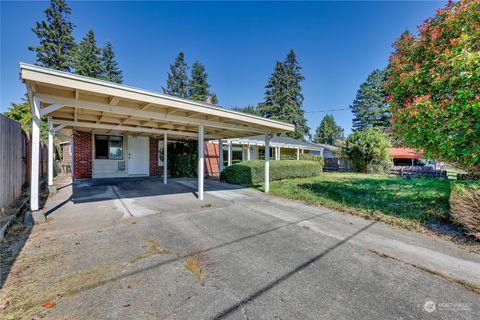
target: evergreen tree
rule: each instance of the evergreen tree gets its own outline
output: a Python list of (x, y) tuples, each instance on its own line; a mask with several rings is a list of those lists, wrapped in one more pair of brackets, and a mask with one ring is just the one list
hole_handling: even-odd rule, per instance
[(212, 104), (217, 104), (218, 100), (216, 94), (209, 92), (210, 85), (207, 80), (208, 76), (205, 70), (205, 66), (198, 61), (196, 61), (192, 66), (191, 77), (188, 83), (188, 88), (187, 92), (188, 98), (195, 101), (199, 101), (204, 102), (207, 96), (212, 96)]
[(336, 140), (343, 138), (344, 129), (337, 125), (334, 119), (333, 115), (326, 115), (322, 120), (320, 124), (316, 130), (313, 140), (314, 143), (327, 144), (333, 145)]
[(295, 132), (288, 135), (298, 139), (304, 139), (304, 136), (308, 135), (309, 129), (307, 125), (302, 106), (304, 97), (302, 93), (301, 82), (305, 79), (300, 72), (301, 68), (297, 61), (295, 52), (291, 49), (286, 58), (283, 62), (277, 61), (273, 72), (266, 86), (265, 101), (258, 106), (258, 110), (261, 115), (265, 117), (288, 122), (295, 125)]
[(236, 111), (242, 112), (245, 113), (254, 115), (261, 116), (261, 115), (256, 107), (251, 105), (249, 105), (245, 107), (232, 107), (231, 110)]
[(100, 56), (101, 50), (96, 45), (95, 35), (94, 31), (90, 29), (80, 43), (78, 47), (78, 50), (75, 56), (75, 73), (85, 76), (96, 78), (101, 78), (102, 74), (102, 65)]
[(68, 17), (71, 12), (71, 10), (64, 0), (51, 0), (48, 8), (44, 10), (46, 20), (36, 23), (36, 27), (31, 29), (40, 40), (40, 44), (36, 47), (32, 46), (28, 49), (36, 53), (36, 63), (42, 66), (63, 71), (71, 71), (75, 46), (74, 38), (72, 34), (74, 26), (70, 21)]
[(102, 70), (101, 79), (117, 83), (123, 83), (123, 77), (122, 72), (119, 68), (115, 56), (111, 42), (107, 42), (102, 50), (102, 54), (100, 59), (101, 63)]
[(387, 94), (384, 87), (386, 80), (386, 72), (378, 69), (370, 73), (366, 81), (362, 83), (350, 108), (351, 108), (354, 115), (353, 126), (354, 131), (357, 130), (363, 130), (371, 127), (384, 128), (390, 125), (391, 114), (389, 110), (389, 106), (386, 98)]
[(187, 72), (188, 67), (185, 61), (184, 53), (180, 51), (173, 64), (170, 65), (170, 73), (169, 71), (166, 83), (166, 87), (162, 87), (164, 93), (169, 95), (176, 96), (182, 98), (188, 98), (188, 86), (189, 84)]

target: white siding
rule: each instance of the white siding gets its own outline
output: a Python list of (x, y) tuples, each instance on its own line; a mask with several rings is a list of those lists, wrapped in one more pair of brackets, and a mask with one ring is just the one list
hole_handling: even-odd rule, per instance
[(120, 177), (124, 177), (128, 176), (128, 168), (125, 163), (125, 170), (118, 170), (118, 162), (125, 161), (127, 160), (114, 160), (98, 159), (94, 159), (92, 163), (92, 174), (93, 178), (107, 178)]
[[(95, 134), (92, 134), (92, 138), (93, 140), (92, 145), (93, 149), (92, 156), (93, 154), (92, 167), (92, 178), (107, 178), (124, 177), (128, 177), (128, 149), (127, 136), (123, 134), (123, 160), (95, 159)], [(118, 170), (118, 162), (122, 161), (126, 162), (125, 163), (125, 170)]]

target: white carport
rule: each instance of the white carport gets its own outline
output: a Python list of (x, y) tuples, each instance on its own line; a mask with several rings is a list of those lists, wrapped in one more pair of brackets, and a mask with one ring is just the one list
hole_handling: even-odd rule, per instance
[[(70, 137), (75, 130), (80, 130), (98, 133), (129, 133), (141, 136), (151, 136), (163, 139), (166, 148), (167, 137), (186, 140), (198, 140), (198, 199), (203, 200), (204, 158), (204, 140), (225, 140), (261, 134), (265, 136), (265, 146), (269, 144), (270, 136), (275, 133), (289, 132), (294, 130), (294, 125), (229, 110), (209, 104), (191, 101), (131, 87), (32, 65), (20, 63), (21, 78), (26, 84), (32, 109), (33, 123), (32, 134), (31, 189), (31, 210), (38, 210), (40, 117), (47, 116), (49, 125), (49, 143), (48, 184), (53, 186), (53, 135), (60, 133)], [(269, 191), (269, 155), (265, 157), (265, 192)], [(164, 171), (164, 183), (167, 183), (166, 175), (167, 165), (165, 160)]]

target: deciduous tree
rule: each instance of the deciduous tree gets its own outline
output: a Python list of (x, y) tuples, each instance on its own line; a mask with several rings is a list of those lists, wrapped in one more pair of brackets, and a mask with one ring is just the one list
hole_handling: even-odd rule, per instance
[(368, 128), (362, 131), (356, 131), (348, 136), (342, 148), (342, 154), (352, 165), (354, 171), (365, 173), (383, 173), (392, 165), (392, 161), (387, 150), (390, 146), (390, 142), (378, 129)]
[[(20, 123), (22, 129), (26, 132), (31, 132), (32, 128), (32, 118), (31, 107), (27, 95), (25, 94), (22, 99), (22, 103), (16, 103), (12, 102), (10, 107), (5, 113), (6, 116)], [(41, 117), (40, 128), (40, 135), (41, 139), (46, 140), (48, 139), (48, 128), (47, 121), (46, 117)]]
[(447, 4), (445, 8), (439, 9), (433, 17), (426, 20), (419, 28), (418, 36), (405, 32), (394, 44), (395, 52), (390, 56), (389, 77), (387, 88), (392, 109), (392, 128), (407, 145), (423, 150), (426, 157), (454, 162), (473, 171), (480, 171), (480, 7), (480, 0), (461, 0)]

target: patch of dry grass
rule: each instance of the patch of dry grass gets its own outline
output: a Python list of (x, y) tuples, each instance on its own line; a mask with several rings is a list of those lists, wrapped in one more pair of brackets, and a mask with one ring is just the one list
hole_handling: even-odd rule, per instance
[(130, 260), (129, 263), (135, 263), (145, 258), (150, 257), (150, 256), (159, 254), (164, 255), (173, 255), (177, 256), (179, 255), (178, 251), (161, 247), (161, 246), (156, 239), (146, 238), (145, 241), (149, 245), (148, 249), (142, 252), (138, 255)]
[(203, 285), (204, 275), (204, 274), (201, 263), (199, 254), (195, 253), (190, 256), (184, 261), (184, 265), (186, 269), (192, 273), (197, 279), (200, 284)]

